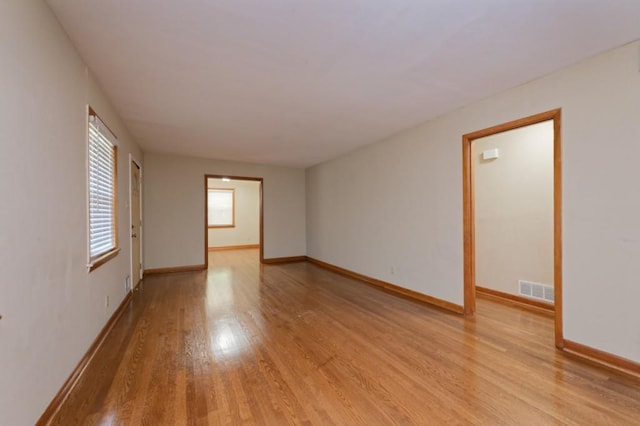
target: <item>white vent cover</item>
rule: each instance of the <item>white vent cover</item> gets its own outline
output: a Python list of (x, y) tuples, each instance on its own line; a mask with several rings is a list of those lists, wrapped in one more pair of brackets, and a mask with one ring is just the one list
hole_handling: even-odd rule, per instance
[(519, 290), (519, 294), (527, 297), (553, 303), (554, 301), (554, 290), (552, 286), (537, 283), (523, 280), (519, 280), (518, 283)]

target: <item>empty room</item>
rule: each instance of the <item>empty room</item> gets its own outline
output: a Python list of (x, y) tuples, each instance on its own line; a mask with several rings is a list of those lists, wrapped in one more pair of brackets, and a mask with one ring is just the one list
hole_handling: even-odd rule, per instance
[(637, 161), (640, 151), (640, 2), (547, 0), (362, 1), (224, 0), (4, 0), (0, 2), (0, 131), (3, 151), (0, 250), (0, 426), (49, 425), (313, 424), (317, 425), (536, 424), (640, 425), (640, 188)]

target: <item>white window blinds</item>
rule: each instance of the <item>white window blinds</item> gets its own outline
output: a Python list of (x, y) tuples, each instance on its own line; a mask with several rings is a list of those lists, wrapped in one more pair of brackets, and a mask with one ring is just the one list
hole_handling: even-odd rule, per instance
[(97, 116), (90, 113), (89, 118), (89, 140), (88, 144), (89, 156), (88, 182), (89, 188), (89, 251), (90, 263), (99, 257), (115, 249), (117, 245), (116, 232), (116, 154), (115, 138)]

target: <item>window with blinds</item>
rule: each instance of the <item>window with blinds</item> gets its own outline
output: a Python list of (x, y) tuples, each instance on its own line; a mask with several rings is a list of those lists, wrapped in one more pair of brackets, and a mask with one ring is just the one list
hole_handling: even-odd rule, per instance
[(89, 269), (91, 270), (108, 260), (117, 253), (117, 207), (116, 202), (117, 180), (117, 148), (115, 144), (116, 138), (95, 113), (89, 109), (88, 172), (89, 220)]

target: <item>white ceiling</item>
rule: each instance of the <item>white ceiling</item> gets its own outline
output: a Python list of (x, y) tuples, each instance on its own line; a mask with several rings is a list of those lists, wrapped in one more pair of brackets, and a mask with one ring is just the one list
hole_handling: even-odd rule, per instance
[(143, 150), (249, 162), (306, 167), (337, 156), (487, 96), (528, 81), (605, 50), (640, 38), (640, 0), (169, 0), (47, 0)]

